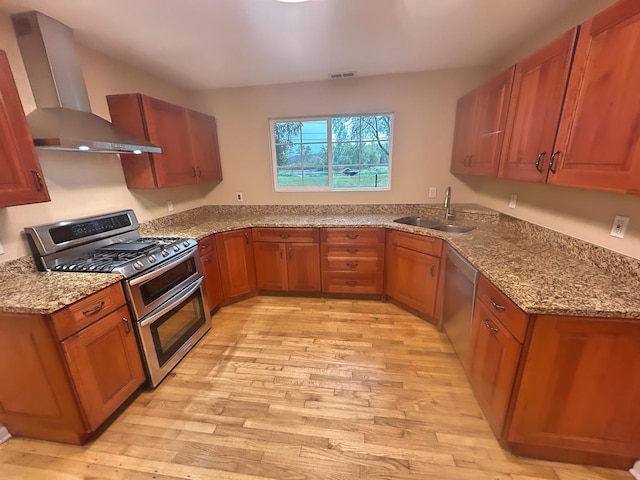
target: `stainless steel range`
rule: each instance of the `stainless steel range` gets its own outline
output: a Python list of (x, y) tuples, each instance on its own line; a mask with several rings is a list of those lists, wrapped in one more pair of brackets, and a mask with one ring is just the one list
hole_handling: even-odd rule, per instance
[(118, 272), (124, 276), (123, 284), (132, 314), (137, 321), (137, 335), (151, 385), (156, 386), (210, 328), (211, 322), (204, 294), (203, 280), (195, 240), (170, 237), (140, 237), (138, 230), (139, 224), (132, 209), (101, 215), (24, 228), (38, 269), (42, 271), (81, 272), (92, 274)]

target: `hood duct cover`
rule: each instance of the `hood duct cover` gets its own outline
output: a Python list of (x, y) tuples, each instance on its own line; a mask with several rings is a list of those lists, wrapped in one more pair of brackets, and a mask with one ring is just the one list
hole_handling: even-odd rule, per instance
[(19, 47), (35, 100), (37, 109), (27, 116), (35, 146), (41, 149), (72, 151), (88, 151), (98, 153), (140, 153), (145, 152), (160, 153), (161, 149), (145, 140), (133, 136), (118, 129), (104, 119), (92, 113), (80, 63), (75, 50), (72, 30), (65, 25), (41, 13), (33, 11), (11, 16)]

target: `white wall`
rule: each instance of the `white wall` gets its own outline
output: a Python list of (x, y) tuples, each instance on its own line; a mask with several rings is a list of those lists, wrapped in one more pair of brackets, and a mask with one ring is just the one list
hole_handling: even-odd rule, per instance
[[(21, 235), (22, 227), (133, 207), (140, 220), (146, 220), (166, 213), (166, 201), (173, 200), (176, 212), (201, 205), (208, 187), (131, 191), (127, 189), (118, 155), (106, 155), (39, 151), (38, 155), (51, 197), (51, 202), (39, 204), (0, 208), (0, 240), (6, 253), (0, 256), (0, 262), (28, 254), (26, 243)], [(186, 104), (189, 98), (186, 91), (127, 65), (85, 48), (78, 48), (93, 111), (104, 118), (109, 118), (105, 95), (111, 93), (142, 92), (180, 104)], [(0, 49), (6, 50), (24, 108), (27, 113), (34, 109), (35, 105), (8, 15), (0, 11)]]
[[(474, 192), (449, 174), (456, 100), (487, 74), (483, 69), (458, 70), (369, 77), (248, 88), (220, 89), (197, 93), (192, 96), (192, 107), (217, 116), (224, 182), (206, 196), (206, 202), (216, 204), (236, 204), (235, 193), (242, 190), (246, 204), (332, 204), (371, 203), (426, 203), (432, 201), (442, 202), (445, 187), (452, 184), (455, 202), (471, 202), (475, 200)], [(310, 193), (273, 191), (270, 157), (269, 118), (338, 114), (371, 113), (377, 112), (394, 112), (391, 190), (376, 192), (320, 192)], [(438, 191), (437, 199), (428, 199), (429, 186), (436, 186)]]

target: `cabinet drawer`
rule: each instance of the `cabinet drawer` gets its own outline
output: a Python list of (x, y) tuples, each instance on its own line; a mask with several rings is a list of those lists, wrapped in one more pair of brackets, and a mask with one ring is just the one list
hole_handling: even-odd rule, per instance
[(347, 293), (370, 294), (381, 294), (383, 290), (383, 273), (348, 272), (338, 272), (324, 271), (322, 274), (322, 290), (326, 293)]
[(263, 242), (271, 242), (302, 243), (317, 243), (319, 240), (319, 229), (315, 228), (252, 228), (252, 237), (254, 241)]
[(440, 257), (442, 249), (442, 240), (437, 238), (397, 231), (390, 231), (388, 233), (391, 244), (412, 250)]
[(328, 257), (323, 256), (322, 261), (322, 267), (323, 271), (339, 271), (362, 272), (383, 272), (384, 262), (382, 256), (377, 258), (369, 257), (357, 258), (349, 258), (332, 256)]
[(476, 297), (484, 303), (488, 309), (510, 332), (521, 344), (524, 340), (528, 322), (528, 315), (511, 301), (508, 297), (484, 277), (480, 277)]
[(383, 259), (384, 257), (384, 244), (358, 245), (321, 244), (321, 252), (323, 260), (332, 260), (337, 259), (348, 260), (356, 258)]
[(384, 242), (384, 229), (378, 228), (323, 228), (321, 231), (322, 242), (326, 243), (341, 244), (382, 243)]
[(56, 335), (59, 340), (63, 340), (123, 305), (125, 304), (124, 293), (120, 284), (117, 283), (95, 293), (57, 312), (53, 313), (51, 317)]
[(198, 241), (198, 249), (201, 256), (207, 254), (211, 252), (215, 249), (215, 243), (214, 235), (210, 235)]

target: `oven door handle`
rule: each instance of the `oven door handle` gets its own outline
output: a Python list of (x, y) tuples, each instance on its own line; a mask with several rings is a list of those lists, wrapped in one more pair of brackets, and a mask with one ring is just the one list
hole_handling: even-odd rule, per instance
[(201, 287), (203, 281), (203, 277), (200, 277), (191, 285), (172, 298), (169, 302), (165, 302), (164, 307), (139, 321), (139, 327), (144, 328), (175, 307)]
[(135, 277), (129, 280), (128, 281), (129, 285), (135, 286), (148, 281), (159, 276), (189, 258), (194, 257), (197, 252), (197, 249), (193, 249), (193, 250), (182, 255), (176, 257), (172, 259), (158, 268), (154, 269), (149, 272), (138, 277)]

